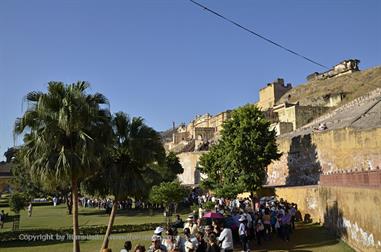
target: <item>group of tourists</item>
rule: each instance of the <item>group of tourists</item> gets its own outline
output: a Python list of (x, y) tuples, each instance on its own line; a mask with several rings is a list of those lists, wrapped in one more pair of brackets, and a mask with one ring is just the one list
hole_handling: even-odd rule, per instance
[[(96, 198), (94, 199), (86, 197), (80, 197), (79, 202), (80, 206), (86, 208), (94, 208), (103, 209), (112, 211), (111, 210), (113, 202), (112, 199), (108, 198), (104, 199), (100, 199)], [(133, 209), (131, 208), (139, 209), (155, 209), (160, 208), (163, 206), (156, 204), (154, 204), (140, 200), (137, 200), (133, 201), (133, 199), (129, 198), (125, 200), (119, 201), (118, 202), (117, 209)]]
[[(202, 195), (200, 198), (195, 196), (195, 200), (201, 199), (201, 205), (206, 202), (213, 200), (216, 204), (216, 209), (212, 212), (221, 213), (218, 218), (202, 218), (205, 216), (203, 210), (195, 211), (183, 222), (179, 215), (176, 216), (176, 220), (166, 230), (162, 227), (157, 227), (151, 239), (152, 245), (148, 248), (148, 252), (225, 252), (232, 252), (234, 248), (241, 248), (241, 250), (246, 252), (255, 247), (260, 246), (265, 242), (275, 239), (282, 240), (285, 242), (289, 241), (294, 230), (297, 213), (297, 205), (282, 200), (278, 201), (273, 197), (268, 197), (261, 200), (255, 204), (254, 211), (253, 210), (250, 199), (244, 199), (226, 200), (207, 195)], [(144, 252), (145, 248), (139, 245), (138, 251)]]

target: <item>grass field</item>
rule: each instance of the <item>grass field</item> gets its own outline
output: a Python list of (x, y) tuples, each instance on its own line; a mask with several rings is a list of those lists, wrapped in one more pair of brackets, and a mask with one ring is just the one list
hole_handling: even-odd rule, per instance
[[(20, 212), (20, 229), (53, 228), (70, 228), (72, 225), (72, 216), (67, 214), (67, 210), (66, 205), (62, 204), (55, 207), (51, 206), (42, 206), (34, 207), (32, 213), (32, 217), (27, 217), (27, 211), (24, 210)], [(155, 211), (151, 217), (148, 210), (142, 210), (138, 211), (132, 210), (125, 210), (123, 211), (118, 211), (114, 224), (116, 225), (131, 224), (154, 223), (160, 223), (165, 221), (163, 213), (159, 211)], [(104, 210), (99, 210), (96, 208), (84, 208), (80, 207), (79, 214), (79, 220), (80, 226), (93, 225), (107, 225), (109, 216), (105, 212)], [(4, 229), (0, 229), (0, 232), (6, 231), (10, 231), (12, 227), (12, 223), (5, 223)], [(10, 214), (14, 214), (7, 209), (4, 210)], [(186, 215), (182, 215), (184, 220)]]
[[(352, 252), (353, 250), (343, 242), (339, 240), (333, 235), (329, 233), (322, 227), (318, 225), (306, 224), (299, 224), (290, 241), (285, 242), (275, 237), (272, 241), (265, 241), (260, 247), (252, 243), (252, 251), (325, 251), (329, 252), (344, 251)], [(70, 228), (72, 219), (67, 213), (66, 205), (60, 205), (56, 207), (50, 206), (40, 206), (33, 209), (32, 217), (28, 217), (26, 211), (21, 211), (20, 229), (57, 228)], [(26, 252), (39, 251), (46, 252), (51, 251), (58, 252), (71, 251), (72, 243), (58, 241), (55, 237), (52, 241), (47, 241), (31, 242), (23, 241), (0, 243), (1, 252), (10, 252), (21, 251)], [(130, 211), (119, 211), (115, 221), (115, 225), (124, 224), (158, 223), (164, 221), (163, 213), (157, 212), (150, 216), (148, 210), (142, 211), (128, 210)], [(115, 251), (120, 251), (123, 245), (125, 240), (131, 240), (134, 246), (140, 243), (149, 247), (152, 231), (115, 234), (110, 242), (110, 247)], [(88, 208), (80, 208), (79, 219), (81, 226), (92, 225), (107, 225), (108, 217), (103, 210)], [(102, 242), (103, 236), (90, 236), (91, 240), (85, 240), (81, 241), (81, 245), (82, 251), (98, 251)], [(11, 224), (7, 223), (2, 231), (9, 231), (11, 228)], [(182, 214), (184, 220), (187, 214)], [(237, 250), (240, 250), (237, 242)]]

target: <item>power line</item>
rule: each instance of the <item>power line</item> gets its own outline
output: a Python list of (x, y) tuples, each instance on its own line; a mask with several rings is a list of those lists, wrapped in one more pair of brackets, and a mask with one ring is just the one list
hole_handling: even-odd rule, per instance
[[(199, 3), (194, 0), (190, 0), (192, 3), (215, 15), (236, 26), (264, 40), (269, 43), (274, 45), (288, 52), (304, 59), (305, 60), (328, 70), (332, 69), (316, 61), (309, 58), (290, 49), (270, 39), (269, 39), (262, 35), (248, 28), (247, 28), (215, 11)], [(377, 86), (372, 84), (366, 83), (354, 77), (355, 76), (348, 75), (348, 77), (353, 79), (357, 81), (363, 85), (365, 84), (366, 85), (375, 87), (380, 88)]]
[(193, 0), (190, 0), (190, 2), (219, 17), (248, 32), (264, 40), (269, 43), (274, 45), (288, 52), (304, 59), (314, 64), (324, 68), (327, 69), (331, 69), (326, 66), (301, 54), (294, 51), (270, 39), (269, 39), (262, 35), (232, 20), (215, 11), (214, 11), (207, 7)]

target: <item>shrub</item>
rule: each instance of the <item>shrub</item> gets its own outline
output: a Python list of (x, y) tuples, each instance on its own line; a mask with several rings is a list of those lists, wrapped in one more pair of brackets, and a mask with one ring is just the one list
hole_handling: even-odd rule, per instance
[(17, 214), (23, 209), (25, 208), (26, 200), (25, 196), (21, 193), (16, 192), (14, 193), (13, 193), (9, 199), (9, 206), (11, 210)]

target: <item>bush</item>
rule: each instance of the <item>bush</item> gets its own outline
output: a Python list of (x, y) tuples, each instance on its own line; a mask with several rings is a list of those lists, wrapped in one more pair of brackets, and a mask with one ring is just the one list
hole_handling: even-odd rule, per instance
[[(54, 204), (50, 201), (46, 202), (33, 202), (33, 207), (38, 206), (51, 206)], [(5, 208), (10, 207), (9, 203), (9, 199), (6, 203), (0, 203), (0, 208)]]
[(13, 193), (9, 199), (9, 206), (11, 210), (17, 214), (21, 211), (20, 210), (24, 209), (26, 204), (26, 200), (25, 196), (21, 193), (16, 192), (14, 193)]

